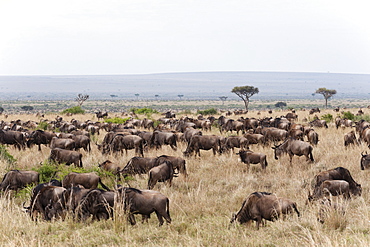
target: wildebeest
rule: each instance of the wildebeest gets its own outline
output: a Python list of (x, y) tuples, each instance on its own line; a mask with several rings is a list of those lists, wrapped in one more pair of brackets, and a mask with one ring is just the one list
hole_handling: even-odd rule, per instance
[(315, 127), (323, 127), (328, 128), (327, 122), (324, 120), (314, 119), (316, 120), (314, 120), (310, 122), (309, 123), (310, 126)]
[(261, 153), (255, 153), (250, 150), (240, 150), (238, 154), (239, 154), (240, 158), (243, 163), (247, 164), (249, 170), (249, 165), (252, 164), (261, 164), (262, 169), (266, 169), (266, 168), (268, 165), (267, 158), (266, 160), (266, 155)]
[(155, 166), (156, 166), (163, 163), (164, 161), (168, 161), (172, 164), (174, 171), (175, 172), (179, 173), (184, 174), (185, 178), (187, 176), (186, 167), (186, 160), (180, 157), (171, 156), (165, 155), (160, 155), (162, 156), (158, 156), (155, 160)]
[(225, 139), (225, 145), (226, 150), (230, 150), (231, 148), (232, 152), (234, 152), (234, 148), (241, 148), (241, 150), (243, 150), (247, 148), (249, 143), (247, 139), (248, 138), (246, 138), (242, 136), (230, 136)]
[(26, 141), (24, 136), (21, 132), (10, 130), (1, 130), (0, 128), (0, 143), (3, 144), (13, 145), (20, 150), (23, 149), (25, 149), (25, 143)]
[(318, 134), (314, 129), (310, 128), (305, 131), (309, 144), (310, 143), (312, 145), (316, 146), (318, 144), (319, 140)]
[(176, 151), (177, 149), (177, 145), (176, 136), (173, 132), (161, 131), (155, 130), (157, 131), (154, 131), (152, 136), (151, 143), (153, 145), (158, 149), (159, 148), (163, 145), (170, 145), (171, 148)]
[(309, 112), (310, 116), (311, 115), (317, 112), (318, 113), (320, 113), (320, 110), (317, 106), (316, 108), (312, 108)]
[(0, 189), (5, 191), (6, 190), (14, 190), (18, 191), (18, 190), (23, 188), (32, 183), (37, 184), (39, 183), (39, 173), (35, 171), (29, 171), (11, 170), (5, 174), (2, 181), (0, 185)]
[(353, 127), (353, 121), (348, 119), (342, 119), (339, 117), (338, 116), (335, 120), (335, 124), (337, 129), (340, 127)]
[(243, 201), (241, 209), (235, 214), (234, 213), (230, 221), (232, 224), (235, 220), (242, 224), (251, 221), (251, 220), (256, 221), (256, 226), (258, 230), (263, 219), (270, 221), (273, 221), (277, 219), (282, 215), (290, 214), (293, 213), (293, 209), (297, 214), (299, 218), (300, 214), (297, 208), (297, 204), (289, 199), (285, 198), (279, 197), (270, 193), (264, 192), (255, 192), (251, 194)]
[(74, 150), (76, 146), (76, 142), (73, 140), (69, 138), (61, 138), (53, 137), (50, 143), (50, 149), (59, 148), (67, 150)]
[(102, 119), (108, 117), (108, 112), (104, 112), (104, 113), (100, 111), (95, 113), (97, 118), (99, 119), (97, 120)]
[(359, 145), (359, 143), (356, 137), (355, 131), (352, 130), (351, 132), (345, 134), (344, 137), (344, 146), (346, 147), (350, 145)]
[(72, 138), (75, 142), (75, 149), (76, 151), (82, 148), (87, 152), (87, 151), (89, 152), (91, 151), (91, 147), (90, 142), (91, 142), (89, 137), (85, 135), (76, 135)]
[[(58, 203), (59, 203), (64, 191), (66, 190), (65, 188), (57, 186), (46, 186), (42, 188), (36, 193), (31, 196), (30, 206), (24, 208), (29, 212), (29, 213), (33, 220), (34, 219), (35, 219), (37, 213), (40, 213), (43, 217), (44, 220), (50, 220), (53, 218), (50, 218), (46, 211), (46, 207), (51, 204)], [(58, 215), (54, 215), (55, 218)]]
[(156, 164), (156, 158), (145, 157), (134, 157), (130, 159), (126, 165), (121, 171), (122, 174), (147, 174), (151, 168), (155, 166)]
[(349, 199), (350, 197), (350, 193), (349, 184), (347, 181), (343, 180), (326, 180), (321, 183), (321, 184), (319, 188), (315, 190), (313, 195), (309, 195), (308, 200), (310, 201), (318, 199), (323, 197), (332, 195), (333, 196), (343, 195), (345, 199)]
[(221, 144), (220, 137), (215, 135), (195, 135), (191, 137), (191, 138), (184, 153), (185, 156), (190, 156), (193, 152), (200, 157), (200, 149), (204, 150), (208, 150), (212, 149), (215, 156), (216, 152), (221, 153)]
[(77, 213), (77, 217), (82, 220), (86, 220), (88, 217), (92, 216), (93, 220), (99, 220), (111, 218), (113, 215), (113, 210), (115, 198), (115, 192), (111, 191), (106, 191), (98, 189), (92, 189), (82, 197), (77, 208), (78, 209)]
[(189, 143), (192, 137), (192, 136), (197, 135), (202, 135), (202, 132), (199, 130), (192, 128), (186, 128), (184, 132), (183, 131), (184, 135), (184, 138), (187, 143)]
[(144, 140), (140, 137), (136, 135), (128, 135), (124, 136), (120, 135), (116, 135), (110, 144), (110, 150), (114, 152), (121, 151), (125, 150), (127, 156), (127, 150), (134, 149), (135, 149), (135, 154), (143, 157), (144, 156), (143, 151)]
[(223, 128), (226, 132), (231, 131), (229, 132), (236, 131), (238, 136), (239, 132), (240, 131), (244, 132), (245, 128), (244, 123), (242, 122), (231, 119), (229, 119), (223, 126)]
[(146, 129), (150, 129), (148, 130), (153, 129), (154, 129), (154, 121), (146, 118), (144, 118), (141, 122), (141, 127), (145, 128)]
[(94, 173), (93, 172), (87, 173), (80, 173), (72, 172), (68, 174), (67, 174), (62, 181), (62, 183), (63, 187), (68, 188), (73, 187), (78, 185), (82, 185), (85, 189), (96, 189), (99, 183), (105, 190), (111, 191), (110, 190), (107, 186), (103, 184), (100, 177)]
[(297, 140), (291, 138), (287, 138), (283, 143), (279, 145), (275, 145), (275, 147), (272, 147), (274, 150), (275, 159), (278, 159), (283, 153), (287, 153), (289, 155), (290, 159), (290, 164), (292, 164), (292, 159), (294, 155), (300, 156), (304, 155), (308, 161), (309, 160), (314, 161), (313, 154), (312, 156), (313, 147), (308, 143), (303, 141)]
[(338, 167), (330, 170), (324, 171), (323, 171), (316, 175), (314, 179), (314, 193), (316, 193), (316, 190), (319, 190), (321, 184), (326, 180), (344, 180), (348, 182), (349, 184), (350, 193), (354, 195), (361, 195), (362, 191), (361, 185), (356, 182), (355, 181), (352, 177), (348, 169), (342, 167)]
[(169, 161), (164, 161), (164, 162), (150, 169), (148, 173), (149, 178), (148, 181), (148, 189), (150, 190), (155, 186), (157, 182), (167, 182), (167, 180), (169, 185), (171, 188), (173, 178), (174, 176), (174, 172), (172, 163)]
[(27, 139), (27, 147), (31, 147), (34, 144), (38, 145), (38, 150), (41, 151), (41, 144), (48, 145), (50, 144), (52, 138), (57, 136), (56, 135), (55, 133), (54, 133), (41, 130), (36, 130), (32, 132), (31, 133)]
[(264, 135), (260, 134), (245, 133), (243, 136), (248, 140), (248, 144), (261, 144), (261, 145), (265, 144), (265, 139)]
[(118, 164), (114, 163), (109, 160), (107, 160), (103, 162), (99, 164), (98, 163), (98, 168), (99, 167), (104, 170), (112, 172), (114, 175), (118, 175), (122, 169)]
[(64, 164), (69, 165), (73, 164), (78, 167), (82, 167), (83, 166), (82, 161), (82, 154), (76, 151), (62, 149), (60, 148), (52, 148), (50, 152), (49, 159), (58, 163), (66, 163)]
[(362, 170), (369, 169), (370, 167), (370, 156), (368, 153), (367, 155), (367, 151), (364, 155), (362, 151), (361, 156), (362, 156), (361, 159), (360, 163), (361, 169)]
[(124, 206), (124, 210), (128, 213), (128, 218), (131, 225), (136, 225), (134, 214), (140, 214), (149, 219), (151, 213), (155, 212), (158, 218), (160, 227), (164, 223), (163, 218), (168, 222), (166, 223), (171, 223), (169, 208), (169, 199), (165, 196), (159, 192), (151, 190), (141, 190), (133, 188), (126, 188), (122, 187), (117, 190), (118, 192), (118, 200), (122, 202)]

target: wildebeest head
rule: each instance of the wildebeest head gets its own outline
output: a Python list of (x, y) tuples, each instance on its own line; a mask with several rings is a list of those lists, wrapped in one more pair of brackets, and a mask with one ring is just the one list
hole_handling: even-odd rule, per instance
[(370, 156), (368, 153), (367, 155), (367, 151), (364, 155), (362, 151), (361, 155), (361, 157), (362, 155), (360, 164), (361, 166), (361, 170), (364, 170), (370, 167)]

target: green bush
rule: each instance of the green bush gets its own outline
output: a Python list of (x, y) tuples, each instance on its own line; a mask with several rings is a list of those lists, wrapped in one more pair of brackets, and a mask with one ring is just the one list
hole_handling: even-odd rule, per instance
[(52, 179), (56, 178), (56, 175), (58, 172), (59, 171), (58, 166), (55, 165), (46, 161), (39, 167), (37, 168), (33, 168), (33, 170), (38, 172), (40, 175), (40, 183), (43, 183), (48, 182)]
[(213, 108), (209, 108), (211, 109), (203, 110), (199, 110), (198, 109), (197, 114), (206, 115), (212, 115), (217, 114), (217, 110)]
[(151, 108), (132, 108), (129, 110), (136, 114), (148, 114), (159, 113), (159, 112)]
[(347, 111), (342, 113), (342, 118), (345, 118), (350, 120), (354, 120), (355, 119), (355, 115), (350, 112), (351, 111)]
[(69, 113), (74, 114), (84, 114), (85, 112), (86, 111), (82, 109), (81, 106), (76, 106), (74, 107), (73, 107), (66, 109), (61, 112), (61, 114), (65, 114)]
[(0, 158), (4, 160), (4, 161), (10, 165), (13, 165), (16, 161), (16, 160), (8, 151), (4, 145), (0, 145)]
[(37, 125), (37, 129), (42, 130), (47, 130), (49, 125), (48, 124), (47, 122), (41, 122)]
[(328, 113), (329, 114), (325, 114), (321, 116), (321, 120), (325, 120), (327, 122), (331, 122), (333, 119), (333, 115)]
[(108, 123), (123, 124), (128, 120), (131, 118), (122, 118), (116, 117), (114, 118), (108, 118), (104, 120), (104, 121)]

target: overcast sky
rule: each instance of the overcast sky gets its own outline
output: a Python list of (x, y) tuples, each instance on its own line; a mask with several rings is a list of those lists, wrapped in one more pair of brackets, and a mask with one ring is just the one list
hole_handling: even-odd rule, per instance
[(368, 1), (348, 0), (206, 0), (67, 0), (60, 1), (42, 0), (0, 0), (0, 75), (63, 75), (132, 74), (175, 72), (224, 71), (268, 71), (301, 72), (370, 73), (370, 18)]

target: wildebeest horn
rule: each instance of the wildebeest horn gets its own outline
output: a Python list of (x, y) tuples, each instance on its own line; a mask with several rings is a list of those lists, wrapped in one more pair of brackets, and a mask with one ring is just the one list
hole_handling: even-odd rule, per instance
[(24, 206), (26, 202), (23, 202), (22, 206), (24, 209), (29, 210), (31, 207), (30, 206), (26, 207)]

